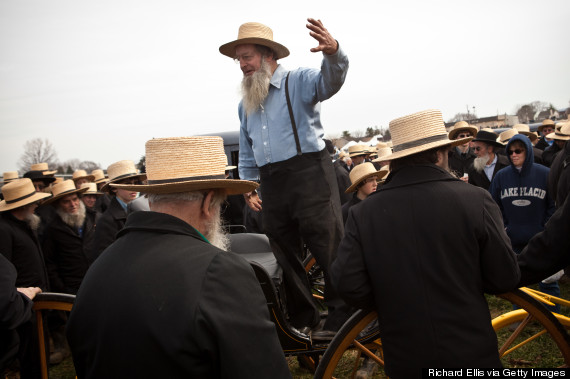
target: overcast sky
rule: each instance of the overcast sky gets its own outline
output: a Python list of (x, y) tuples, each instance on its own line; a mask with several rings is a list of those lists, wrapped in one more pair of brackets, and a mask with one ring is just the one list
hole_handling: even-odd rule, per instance
[(144, 142), (154, 137), (184, 136), (240, 129), (237, 111), (241, 73), (237, 64), (217, 51), (220, 45), (236, 39), (239, 25), (251, 21), (264, 23), (273, 29), (274, 39), (288, 47), (292, 55), (280, 61), (286, 68), (320, 67), (321, 55), (308, 51), (316, 45), (305, 26), (307, 17), (320, 18), (350, 57), (350, 69), (344, 86), (339, 93), (322, 105), (322, 122), (330, 138), (339, 136), (343, 130), (364, 130), (368, 127), (387, 127), (391, 119), (429, 108), (441, 109), (446, 120), (475, 106), (478, 117), (514, 112), (519, 105), (537, 100), (551, 103), (558, 108), (568, 107), (570, 100), (570, 51), (568, 47), (570, 4), (569, 0), (549, 1), (470, 1), (452, 0), (430, 1), (270, 1), (110, 0), (0, 0), (0, 172), (15, 170), (25, 142), (34, 138), (47, 138), (54, 145), (60, 161), (76, 158), (100, 163), (103, 168), (121, 159), (138, 160), (144, 153)]

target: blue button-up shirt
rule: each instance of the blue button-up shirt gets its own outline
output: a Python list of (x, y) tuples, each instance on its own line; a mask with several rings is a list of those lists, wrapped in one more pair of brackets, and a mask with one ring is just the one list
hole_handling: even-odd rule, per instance
[[(240, 140), (239, 163), (238, 167), (240, 179), (259, 181), (259, 167), (272, 163), (283, 161), (289, 159), (297, 154), (297, 150), (285, 95), (285, 82), (288, 71), (279, 64), (271, 78), (269, 92), (262, 106), (247, 116), (241, 101), (239, 106), (240, 128)], [(320, 121), (320, 102), (328, 99), (334, 95), (343, 85), (349, 65), (347, 55), (339, 48), (336, 53), (332, 55), (323, 54), (323, 59), (320, 70), (316, 69), (302, 68), (291, 71), (289, 77), (289, 94), (299, 137), (302, 153), (316, 152), (326, 148), (323, 139), (324, 131)]]
[(494, 169), (498, 160), (497, 154), (495, 154), (494, 160), (489, 165), (485, 165), (484, 170), (485, 173), (489, 181), (492, 181)]

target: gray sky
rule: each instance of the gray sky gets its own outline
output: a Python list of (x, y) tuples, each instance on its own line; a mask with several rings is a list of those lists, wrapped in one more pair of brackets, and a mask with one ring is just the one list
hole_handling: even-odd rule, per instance
[(350, 57), (350, 69), (344, 86), (339, 93), (322, 105), (322, 122), (329, 136), (339, 136), (343, 130), (364, 130), (369, 126), (387, 127), (391, 119), (429, 108), (441, 109), (446, 120), (474, 105), (479, 117), (514, 112), (518, 105), (538, 100), (551, 103), (559, 109), (570, 105), (570, 50), (567, 45), (570, 2), (566, 0), (552, 1), (480, 1), (445, 0), (435, 1), (342, 1), (330, 0), (273, 2), (269, 1), (238, 1), (140, 0), (85, 1), (75, 0), (0, 0), (0, 172), (15, 170), (25, 142), (34, 138), (48, 138), (55, 147), (60, 161), (76, 158), (98, 162), (105, 168), (113, 162), (124, 159), (138, 160), (144, 153), (144, 142), (154, 137), (184, 136), (240, 129), (237, 110), (241, 72), (233, 61), (218, 52), (219, 46), (236, 38), (239, 24), (250, 21), (262, 22), (273, 29), (274, 39), (288, 47), (292, 55), (280, 61), (286, 68), (320, 67), (321, 55), (308, 51), (316, 45), (305, 26), (307, 17), (320, 18)]

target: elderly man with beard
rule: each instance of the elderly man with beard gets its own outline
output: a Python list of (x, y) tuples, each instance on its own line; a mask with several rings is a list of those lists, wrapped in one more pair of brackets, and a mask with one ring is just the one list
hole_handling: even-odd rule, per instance
[[(15, 283), (16, 287), (38, 287), (43, 291), (48, 290), (48, 277), (41, 248), (36, 234), (40, 223), (39, 217), (34, 214), (40, 200), (47, 198), (51, 195), (35, 191), (32, 181), (28, 178), (14, 180), (3, 186), (2, 190), (5, 200), (0, 202), (0, 253), (10, 261), (16, 268), (17, 276)], [(40, 378), (39, 356), (38, 352), (36, 324), (34, 317), (27, 322), (19, 326), (17, 330), (20, 341), (18, 356), (20, 363), (20, 378)]]
[[(320, 317), (312, 296), (302, 261), (302, 246), (306, 245), (324, 272), (325, 284), (325, 301), (329, 313), (322, 330), (313, 333), (313, 339), (330, 339), (348, 317), (348, 308), (331, 287), (328, 273), (343, 231), (339, 192), (332, 163), (323, 140), (324, 130), (320, 120), (320, 103), (332, 97), (343, 85), (349, 67), (348, 58), (337, 42), (319, 20), (308, 18), (309, 35), (318, 41), (318, 46), (311, 49), (312, 52), (322, 52), (323, 58), (320, 70), (301, 68), (289, 71), (277, 62), (289, 54), (289, 49), (273, 40), (273, 32), (269, 27), (253, 21), (240, 26), (237, 39), (218, 48), (222, 54), (238, 61), (244, 76), (242, 82), (242, 100), (239, 105), (240, 131), (239, 176), (244, 179), (259, 181), (263, 200), (263, 229), (270, 239), (274, 253), (284, 271), (289, 311), (289, 320), (294, 327), (308, 331), (318, 328)], [(262, 211), (262, 202), (256, 191), (245, 194), (246, 204), (255, 211)]]
[(500, 149), (504, 149), (504, 145), (497, 141), (498, 135), (495, 133), (483, 130), (480, 130), (471, 142), (476, 157), (468, 170), (468, 183), (488, 190), (493, 178), (499, 170), (510, 165), (510, 163), (507, 157), (496, 152)]
[(249, 263), (238, 255), (224, 251), (227, 239), (221, 232), (220, 206), (227, 195), (250, 192), (258, 186), (255, 182), (224, 178), (226, 160), (221, 137), (179, 137), (152, 139), (146, 143), (147, 184), (111, 184), (115, 188), (145, 193), (149, 199), (150, 211), (132, 213), (117, 238), (92, 265), (79, 291), (69, 320), (67, 332), (78, 377), (194, 378), (289, 378), (290, 374), (260, 286)]

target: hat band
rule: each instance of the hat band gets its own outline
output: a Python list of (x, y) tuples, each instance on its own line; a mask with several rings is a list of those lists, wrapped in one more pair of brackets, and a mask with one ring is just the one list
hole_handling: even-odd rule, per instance
[(4, 201), (8, 204), (10, 204), (15, 203), (30, 197), (37, 193), (35, 191), (22, 197), (10, 200), (9, 200)]
[(180, 182), (184, 182), (196, 180), (200, 180), (221, 179), (225, 179), (225, 175), (223, 174), (221, 175), (202, 176), (196, 177), (197, 176), (192, 177), (178, 178), (173, 179), (153, 180), (147, 180), (147, 184), (151, 185), (158, 184), (175, 183)]
[(569, 137), (570, 135), (559, 132), (555, 132), (555, 135), (558, 136)]
[(409, 142), (400, 144), (393, 147), (393, 151), (396, 152), (420, 146), (429, 143), (446, 140), (449, 136), (446, 134), (441, 134), (443, 135), (439, 135), (427, 137)]
[(136, 173), (128, 173), (120, 175), (112, 179), (114, 181), (129, 177), (130, 176), (139, 175), (143, 175), (145, 174), (141, 174), (134, 172)]

